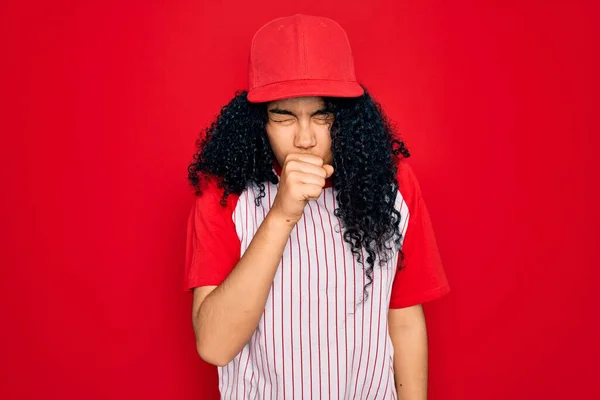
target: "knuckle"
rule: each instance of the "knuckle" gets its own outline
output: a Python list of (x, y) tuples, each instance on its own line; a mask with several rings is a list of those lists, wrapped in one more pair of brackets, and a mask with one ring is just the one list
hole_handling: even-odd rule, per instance
[(298, 163), (298, 161), (294, 160), (290, 160), (286, 162), (285, 166), (285, 170), (289, 173), (293, 171), (295, 169), (297, 169)]
[(287, 173), (287, 180), (294, 182), (299, 179), (299, 172), (294, 170), (289, 170)]
[(314, 161), (315, 164), (319, 166), (322, 166), (323, 164), (323, 160), (319, 157), (315, 156), (311, 156)]

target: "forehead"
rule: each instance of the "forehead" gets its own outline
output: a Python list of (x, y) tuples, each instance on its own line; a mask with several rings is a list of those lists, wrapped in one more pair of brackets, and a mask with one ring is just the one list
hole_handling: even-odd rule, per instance
[(289, 111), (298, 110), (304, 110), (308, 111), (311, 110), (315, 111), (320, 109), (324, 107), (325, 103), (322, 97), (298, 97), (296, 98), (291, 98), (274, 101), (268, 104), (267, 108), (270, 110), (275, 108), (280, 109), (291, 110)]

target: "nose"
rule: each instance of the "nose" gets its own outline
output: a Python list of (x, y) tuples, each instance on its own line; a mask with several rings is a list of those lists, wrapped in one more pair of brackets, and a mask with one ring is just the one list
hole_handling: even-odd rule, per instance
[(299, 124), (298, 130), (295, 136), (294, 141), (294, 145), (298, 148), (305, 149), (309, 149), (316, 146), (316, 136), (313, 128), (310, 122), (303, 122)]

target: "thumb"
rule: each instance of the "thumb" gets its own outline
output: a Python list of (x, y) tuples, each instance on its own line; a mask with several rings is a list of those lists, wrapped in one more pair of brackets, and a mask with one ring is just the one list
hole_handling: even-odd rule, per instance
[(325, 170), (327, 174), (326, 178), (327, 178), (331, 177), (334, 172), (334, 168), (330, 165), (326, 164), (322, 166)]

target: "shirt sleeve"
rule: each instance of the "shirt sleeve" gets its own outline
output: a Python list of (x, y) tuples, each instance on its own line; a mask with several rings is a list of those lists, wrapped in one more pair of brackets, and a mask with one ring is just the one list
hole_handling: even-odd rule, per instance
[(185, 267), (184, 290), (189, 291), (196, 287), (205, 286), (218, 286), (223, 282), (240, 259), (240, 243), (232, 217), (238, 198), (235, 194), (228, 195), (226, 206), (220, 205), (223, 189), (218, 188), (215, 179), (211, 178), (204, 183), (202, 194), (196, 198), (189, 215), (187, 227), (187, 237)]
[(398, 181), (400, 193), (405, 201), (409, 211), (408, 226), (406, 230), (402, 248), (404, 254), (403, 267), (397, 271), (393, 283), (390, 304), (390, 308), (402, 308), (424, 303), (439, 298), (450, 291), (437, 245), (429, 214), (421, 193), (419, 185), (410, 166), (402, 160), (398, 169)]

